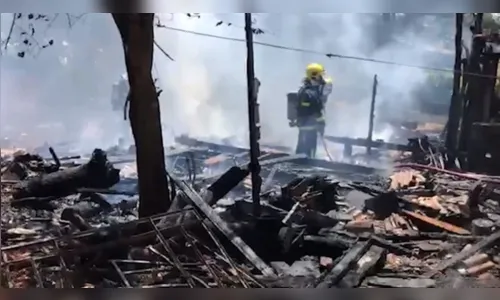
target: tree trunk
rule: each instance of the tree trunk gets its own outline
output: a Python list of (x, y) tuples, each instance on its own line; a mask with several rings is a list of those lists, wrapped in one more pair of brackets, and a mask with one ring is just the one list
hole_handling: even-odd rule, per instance
[(170, 205), (168, 186), (166, 175), (159, 102), (151, 72), (153, 59), (154, 35), (154, 30), (153, 26), (154, 14), (150, 13), (142, 14), (113, 14), (113, 18), (121, 36), (124, 48), (125, 60), (130, 88), (130, 102), (129, 117), (136, 147), (137, 167), (139, 182), (139, 217), (147, 217), (159, 213), (167, 211)]

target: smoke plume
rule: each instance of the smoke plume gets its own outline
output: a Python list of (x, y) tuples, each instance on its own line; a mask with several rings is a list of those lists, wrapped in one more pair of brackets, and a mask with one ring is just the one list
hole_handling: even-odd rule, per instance
[[(429, 53), (430, 48), (449, 47), (440, 44), (444, 37), (451, 40), (454, 30), (452, 22), (442, 24), (434, 18), (419, 20), (419, 27), (412, 23), (393, 32), (389, 38), (384, 35), (388, 29), (378, 24), (380, 17), (376, 14), (272, 14), (256, 13), (254, 26), (265, 32), (255, 36), (255, 41), (315, 51), (315, 54), (255, 45), (255, 60), (256, 74), (262, 83), (259, 96), (262, 137), (262, 143), (295, 147), (297, 133), (295, 128), (289, 128), (286, 116), (286, 94), (299, 88), (306, 64), (313, 62), (322, 63), (334, 81), (334, 89), (327, 106), (327, 134), (366, 138), (373, 77), (377, 73), (379, 80), (376, 115), (379, 120), (383, 118), (403, 120), (414, 117), (415, 91), (425, 88), (426, 70), (343, 58), (329, 58), (323, 54), (331, 53), (389, 61), (404, 64), (434, 66), (438, 62)], [(62, 17), (37, 29), (37, 40), (54, 39), (54, 46), (27, 54), (23, 59), (17, 56), (17, 48), (22, 41), (16, 36), (2, 56), (0, 127), (2, 136), (12, 138), (25, 131), (33, 144), (69, 141), (84, 152), (98, 146), (105, 147), (116, 144), (118, 137), (132, 138), (122, 112), (112, 111), (110, 98), (112, 85), (125, 70), (119, 35), (110, 16), (106, 14), (88, 14), (70, 28)], [(248, 129), (246, 87), (246, 50), (245, 43), (161, 28), (156, 28), (156, 42), (176, 60), (171, 61), (159, 51), (155, 51), (153, 75), (159, 78), (159, 85), (164, 91), (160, 97), (165, 143), (172, 144), (174, 136), (182, 134), (213, 141), (228, 139), (234, 144), (244, 146), (248, 144)], [(201, 33), (240, 39), (244, 38), (244, 14), (201, 14), (199, 18), (182, 14), (158, 14), (161, 23), (167, 26)], [(2, 14), (2, 40), (5, 39), (13, 14)], [(438, 61), (443, 67), (452, 68), (453, 58), (451, 54), (448, 61)], [(388, 131), (380, 127), (375, 137), (387, 138)]]

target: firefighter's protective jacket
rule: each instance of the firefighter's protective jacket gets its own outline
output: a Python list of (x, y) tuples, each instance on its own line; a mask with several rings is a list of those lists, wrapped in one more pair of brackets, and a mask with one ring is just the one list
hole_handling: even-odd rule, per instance
[(331, 91), (331, 80), (326, 79), (320, 84), (313, 85), (309, 80), (304, 80), (303, 86), (299, 89), (297, 106), (297, 126), (302, 129), (316, 129), (320, 126), (324, 127), (325, 123), (324, 114), (324, 110), (326, 102)]

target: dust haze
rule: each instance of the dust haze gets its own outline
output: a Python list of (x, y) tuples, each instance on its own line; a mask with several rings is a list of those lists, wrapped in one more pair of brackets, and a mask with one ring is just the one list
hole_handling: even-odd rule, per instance
[[(109, 14), (87, 14), (70, 28), (65, 17), (61, 16), (50, 24), (42, 23), (37, 30), (36, 40), (53, 39), (54, 45), (40, 51), (34, 49), (23, 58), (17, 56), (18, 49), (23, 46), (16, 30), (7, 51), (2, 48), (0, 129), (2, 137), (7, 137), (22, 146), (32, 147), (45, 143), (67, 143), (79, 151), (86, 152), (96, 147), (106, 147), (116, 144), (119, 137), (124, 137), (131, 144), (131, 134), (122, 112), (112, 111), (110, 98), (112, 85), (125, 70), (119, 35)], [(334, 81), (334, 89), (326, 109), (327, 121), (326, 134), (366, 138), (373, 77), (377, 73), (380, 82), (376, 113), (377, 118), (404, 120), (414, 117), (415, 91), (425, 88), (426, 70), (341, 58), (329, 58), (324, 55), (297, 52), (255, 45), (255, 73), (262, 83), (259, 96), (262, 134), (262, 143), (291, 147), (295, 146), (297, 133), (295, 128), (289, 128), (286, 116), (286, 93), (298, 89), (306, 64), (313, 62), (322, 63)], [(156, 40), (176, 61), (171, 61), (155, 48), (153, 73), (163, 91), (160, 97), (165, 146), (174, 144), (174, 136), (185, 134), (206, 140), (216, 141), (225, 140), (240, 146), (247, 145), (246, 53), (245, 43), (165, 29), (157, 28), (155, 32)], [(311, 50), (322, 53), (331, 53), (384, 60), (405, 64), (451, 68), (453, 63), (453, 55), (438, 61), (427, 54), (431, 48), (449, 47), (441, 42), (444, 34), (451, 39), (454, 31), (453, 22), (441, 23), (429, 17), (429, 24), (423, 31), (410, 24), (394, 33), (395, 38), (385, 40), (381, 31), (386, 30), (377, 25), (377, 14), (254, 14), (256, 28), (262, 29), (265, 34), (255, 35), (255, 41)], [(244, 18), (241, 14), (201, 14), (201, 18), (189, 17), (184, 14), (157, 14), (163, 25), (181, 29), (232, 38), (244, 38)], [(12, 14), (2, 14), (2, 41), (6, 38), (12, 18)], [(387, 138), (391, 128), (378, 126), (374, 138)], [(214, 26), (221, 20), (223, 25)]]

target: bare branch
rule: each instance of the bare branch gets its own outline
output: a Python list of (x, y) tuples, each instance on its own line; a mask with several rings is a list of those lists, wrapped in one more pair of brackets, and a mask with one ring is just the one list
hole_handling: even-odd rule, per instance
[(156, 41), (155, 39), (154, 41), (154, 45), (168, 58), (172, 61), (174, 61), (174, 59), (159, 45)]
[(51, 28), (53, 23), (56, 21), (59, 16), (59, 13), (56, 13), (52, 19), (48, 24), (46, 30), (45, 28), (45, 32), (50, 28)]
[(67, 13), (66, 15), (68, 24), (68, 26), (71, 30), (72, 26), (72, 23), (70, 14)]
[(66, 13), (67, 23), (68, 21), (68, 26), (70, 29), (74, 27), (73, 26), (83, 18), (87, 13), (85, 13), (78, 15), (72, 15), (68, 13)]
[(10, 27), (8, 35), (5, 42), (4, 50), (7, 50), (8, 45), (10, 41), (12, 35), (16, 20), (16, 13), (13, 14), (13, 19)]

